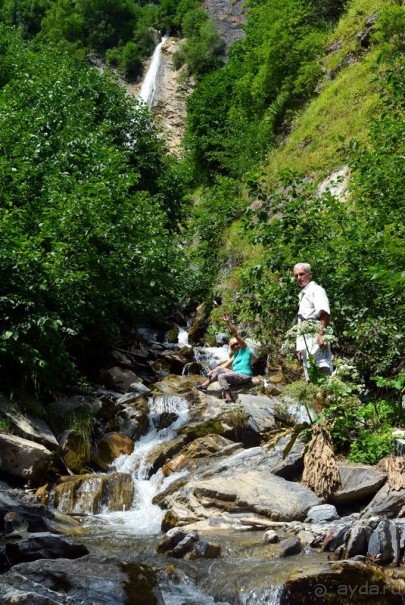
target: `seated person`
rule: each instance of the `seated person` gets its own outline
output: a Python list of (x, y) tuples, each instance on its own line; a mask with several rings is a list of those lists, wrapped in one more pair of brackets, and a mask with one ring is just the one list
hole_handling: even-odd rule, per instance
[(252, 375), (252, 351), (238, 333), (234, 325), (227, 314), (224, 314), (222, 318), (227, 324), (230, 331), (233, 336), (229, 342), (231, 357), (226, 363), (215, 368), (208, 372), (206, 381), (196, 388), (202, 391), (206, 391), (209, 385), (217, 379), (222, 389), (223, 398), (228, 402), (234, 402), (230, 388), (231, 385), (237, 385), (250, 382)]

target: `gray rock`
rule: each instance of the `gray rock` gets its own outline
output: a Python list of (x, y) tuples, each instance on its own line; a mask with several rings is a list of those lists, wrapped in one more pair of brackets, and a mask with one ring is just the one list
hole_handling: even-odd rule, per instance
[(10, 534), (14, 532), (18, 532), (27, 531), (29, 527), (28, 520), (19, 513), (15, 511), (11, 511), (6, 513), (4, 517), (4, 529), (6, 534)]
[(159, 543), (157, 547), (157, 553), (163, 553), (167, 551), (172, 549), (187, 536), (187, 532), (180, 528), (176, 527), (167, 531)]
[(301, 530), (297, 535), (297, 536), (303, 545), (307, 545), (310, 546), (314, 545), (317, 541), (317, 539), (315, 535), (311, 532), (306, 530)]
[(0, 434), (0, 452), (1, 470), (10, 474), (28, 481), (30, 486), (38, 486), (43, 483), (52, 459), (52, 452), (40, 444), (18, 437), (12, 435)]
[(119, 406), (135, 402), (139, 399), (140, 395), (140, 393), (135, 391), (131, 391), (121, 396), (117, 399), (116, 404), (119, 405)]
[(249, 418), (248, 421), (248, 426), (253, 432), (260, 433), (279, 427), (281, 416), (279, 399), (263, 396), (258, 396), (247, 394), (242, 394), (238, 396), (237, 403), (245, 412)]
[(263, 538), (263, 542), (266, 543), (276, 543), (279, 541), (279, 537), (277, 533), (273, 530), (268, 530), (264, 533)]
[(132, 563), (123, 563), (114, 557), (105, 558), (86, 556), (76, 560), (62, 559), (37, 560), (29, 563), (22, 563), (15, 566), (8, 572), (0, 577), (0, 603), (5, 605), (9, 603), (24, 603), (28, 605), (55, 605), (59, 604), (78, 605), (96, 603), (106, 605), (124, 605), (137, 602), (137, 595), (142, 594), (143, 602), (153, 603), (157, 605), (164, 605), (155, 572), (149, 567)]
[(54, 451), (59, 449), (59, 444), (55, 436), (50, 429), (46, 422), (38, 418), (33, 417), (29, 415), (23, 415), (14, 411), (9, 411), (5, 413), (13, 423), (22, 437), (41, 444), (50, 450)]
[(147, 414), (140, 410), (130, 406), (131, 405), (125, 405), (118, 413), (116, 416), (119, 424), (119, 432), (135, 441), (143, 434), (147, 431), (149, 422)]
[(129, 391), (138, 393), (142, 395), (148, 396), (151, 392), (151, 391), (147, 386), (142, 383), (138, 382), (133, 382), (135, 383), (131, 383), (129, 387)]
[(334, 552), (338, 548), (343, 545), (344, 546), (350, 531), (354, 523), (354, 520), (339, 526), (335, 526), (331, 527), (329, 531), (325, 535), (322, 546), (325, 551), (330, 551)]
[(203, 541), (198, 541), (193, 544), (191, 551), (186, 554), (184, 558), (186, 560), (193, 560), (201, 558), (210, 559), (219, 557), (221, 554), (221, 545)]
[(285, 436), (279, 440), (273, 450), (268, 450), (266, 462), (270, 471), (276, 475), (287, 479), (301, 477), (303, 469), (303, 462), (305, 451), (305, 445), (299, 438), (295, 442), (287, 455), (284, 454), (285, 449), (290, 442), (292, 436)]
[(341, 481), (341, 485), (336, 492), (329, 497), (330, 502), (338, 504), (357, 502), (369, 497), (373, 497), (386, 481), (386, 474), (378, 470), (374, 466), (355, 464), (338, 464)]
[(296, 555), (301, 553), (303, 545), (298, 537), (292, 537), (285, 540), (281, 543), (281, 549), (279, 555), (281, 557), (287, 557)]
[(386, 517), (391, 519), (396, 518), (402, 518), (405, 514), (405, 489), (397, 490), (391, 490), (388, 484), (385, 484), (378, 492), (372, 500), (363, 511), (360, 517), (366, 519), (375, 516)]
[(392, 563), (397, 564), (400, 558), (400, 536), (399, 531), (394, 522), (387, 519), (383, 519), (371, 535), (368, 545), (368, 555), (376, 559), (381, 564), (388, 564)]
[[(268, 517), (274, 520), (287, 521), (304, 519), (308, 510), (319, 502), (317, 498), (312, 491), (302, 485), (287, 481), (268, 473), (268, 471), (252, 470), (245, 472), (228, 472), (225, 476), (217, 475), (204, 481), (190, 482), (194, 496), (198, 499), (210, 498), (215, 500), (217, 506), (227, 506), (227, 503), (232, 502), (235, 509), (254, 512)], [(188, 490), (186, 485), (180, 492)]]
[(101, 372), (101, 379), (104, 385), (109, 389), (122, 393), (126, 393), (132, 383), (138, 382), (138, 378), (135, 373), (131, 370), (127, 368), (121, 368), (117, 366), (108, 369)]
[(372, 529), (365, 523), (360, 521), (354, 524), (349, 533), (347, 540), (346, 552), (345, 557), (350, 558), (360, 555), (364, 556), (367, 552), (368, 542), (372, 532)]
[(88, 549), (82, 545), (71, 543), (67, 539), (55, 534), (47, 532), (39, 532), (35, 533), (24, 533), (19, 536), (13, 535), (13, 541), (7, 541), (5, 548), (5, 553), (11, 566), (24, 562), (33, 561), (40, 559), (53, 559), (60, 558), (75, 559), (88, 554)]
[(323, 504), (312, 507), (308, 512), (308, 515), (305, 522), (314, 523), (330, 522), (339, 518), (339, 516), (335, 507), (335, 506), (328, 504)]
[(192, 550), (194, 545), (198, 540), (198, 536), (197, 532), (190, 532), (179, 542), (176, 545), (172, 550), (166, 553), (176, 558), (184, 557), (184, 555)]

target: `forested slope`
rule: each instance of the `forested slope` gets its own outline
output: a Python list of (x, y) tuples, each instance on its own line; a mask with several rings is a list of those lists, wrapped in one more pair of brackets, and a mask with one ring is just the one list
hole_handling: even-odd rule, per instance
[[(400, 421), (400, 408), (380, 400), (386, 390), (397, 404), (404, 383), (402, 318), (404, 277), (403, 268), (403, 49), (404, 9), (399, 0), (248, 0), (244, 37), (226, 51), (210, 17), (196, 0), (164, 0), (158, 4), (100, 0), (0, 0), (0, 195), (2, 242), (0, 253), (1, 299), (0, 367), (4, 390), (53, 393), (96, 364), (111, 341), (144, 321), (164, 322), (182, 305), (208, 304), (207, 335), (223, 328), (219, 318), (224, 308), (243, 329), (263, 343), (271, 367), (286, 364), (281, 347), (296, 310), (296, 289), (291, 280), (292, 266), (298, 261), (311, 262), (317, 280), (326, 288), (331, 300), (336, 357), (361, 374), (358, 384), (337, 381), (324, 396), (354, 412), (348, 425), (353, 429), (364, 410), (374, 409), (376, 428)], [(152, 51), (158, 29), (184, 38), (175, 65), (185, 65), (198, 84), (189, 99), (183, 158), (170, 158), (149, 113), (117, 85), (117, 76), (133, 80), (142, 74), (142, 59)], [(336, 169), (349, 178), (344, 197), (337, 197), (320, 186)], [(357, 394), (363, 389), (368, 404), (360, 411)], [(375, 407), (375, 379), (385, 390), (376, 393), (383, 408)]]
[[(290, 279), (292, 266), (301, 258), (312, 263), (318, 280), (326, 287), (332, 299), (335, 330), (339, 336), (339, 351), (355, 360), (367, 375), (396, 371), (401, 360), (402, 342), (399, 317), (403, 284), (401, 268), (401, 224), (403, 179), (401, 168), (401, 150), (403, 143), (401, 32), (404, 14), (400, 3), (356, 0), (348, 3), (323, 3), (277, 2), (249, 2), (247, 36), (233, 47), (227, 65), (203, 78), (190, 100), (187, 144), (200, 172), (201, 189), (197, 191), (193, 237), (201, 240), (195, 255), (202, 267), (200, 283), (215, 282), (215, 293), (223, 298), (225, 306), (267, 343), (276, 355), (283, 335), (294, 317), (296, 293)], [(349, 189), (344, 200), (318, 192), (318, 185), (338, 169), (350, 175)], [(224, 266), (217, 279), (218, 265)]]
[(200, 183), (193, 196), (194, 206), (189, 226), (191, 259), (199, 269), (195, 287), (196, 297), (201, 299), (210, 288), (208, 335), (221, 327), (221, 312), (228, 311), (246, 332), (266, 345), (268, 369), (289, 371), (288, 337), (297, 307), (297, 293), (291, 270), (296, 262), (310, 262), (316, 279), (328, 291), (331, 305), (336, 375), (327, 382), (319, 378), (316, 385), (292, 385), (292, 393), (302, 401), (321, 406), (337, 450), (356, 461), (375, 462), (392, 450), (392, 426), (403, 424), (402, 398), (405, 380), (403, 322), (404, 297), (403, 247), (403, 212), (404, 86), (403, 51), (404, 9), (400, 2), (352, 0), (347, 2), (250, 1), (246, 37), (231, 48), (226, 65), (202, 77), (190, 101), (186, 144)]

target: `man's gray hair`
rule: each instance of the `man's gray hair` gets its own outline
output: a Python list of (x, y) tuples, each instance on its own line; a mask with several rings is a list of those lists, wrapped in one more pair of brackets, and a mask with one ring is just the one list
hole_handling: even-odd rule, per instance
[(303, 267), (303, 268), (306, 273), (310, 273), (311, 271), (311, 265), (308, 263), (297, 263), (296, 265), (295, 263), (294, 270), (295, 270), (301, 267)]

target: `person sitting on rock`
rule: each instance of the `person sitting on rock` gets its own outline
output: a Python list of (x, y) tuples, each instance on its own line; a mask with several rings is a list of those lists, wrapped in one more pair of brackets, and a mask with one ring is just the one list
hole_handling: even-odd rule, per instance
[(208, 386), (217, 379), (222, 390), (222, 395), (226, 403), (234, 402), (230, 388), (233, 385), (243, 384), (250, 381), (252, 376), (252, 351), (238, 333), (234, 325), (228, 315), (224, 314), (222, 318), (227, 324), (232, 336), (229, 342), (231, 357), (226, 363), (218, 366), (208, 372), (206, 381), (196, 388), (201, 391), (207, 391)]

